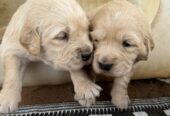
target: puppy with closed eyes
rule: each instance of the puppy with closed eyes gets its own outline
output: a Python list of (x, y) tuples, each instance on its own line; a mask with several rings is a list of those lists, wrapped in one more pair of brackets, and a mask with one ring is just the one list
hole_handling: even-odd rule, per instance
[(130, 80), (131, 75), (132, 75), (135, 64), (142, 60), (147, 60), (150, 51), (154, 48), (154, 44), (152, 38), (151, 28), (149, 23), (143, 12), (141, 10), (125, 0), (115, 0), (105, 4), (99, 8), (94, 12), (92, 14), (90, 18), (92, 30), (91, 31), (91, 35), (94, 42), (95, 50), (93, 63), (93, 67), (94, 71), (98, 74), (102, 74), (102, 75), (114, 77), (114, 82), (111, 93), (112, 103), (118, 107), (118, 108), (123, 109), (128, 107), (129, 99), (127, 91), (128, 84)]
[(52, 67), (58, 71), (69, 71), (74, 85), (75, 95), (75, 99), (85, 106), (89, 106), (95, 103), (95, 97), (99, 95), (101, 88), (92, 82), (85, 73), (82, 69), (82, 67), (90, 63), (93, 47), (91, 42), (89, 39), (89, 34), (88, 30), (89, 22), (85, 14), (82, 9), (79, 5), (75, 0), (27, 0), (16, 12), (12, 18), (7, 28), (2, 41), (0, 48), (0, 53), (1, 67), (4, 79), (3, 85), (2, 89), (0, 93), (0, 113), (8, 113), (16, 111), (18, 107), (18, 103), (21, 101), (21, 97), (22, 83), (24, 71), (26, 67), (30, 62), (37, 61), (41, 61)]

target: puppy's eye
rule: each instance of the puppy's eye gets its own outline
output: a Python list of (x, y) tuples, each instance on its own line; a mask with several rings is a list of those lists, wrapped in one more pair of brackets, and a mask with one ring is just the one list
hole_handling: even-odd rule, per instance
[(63, 31), (62, 31), (53, 39), (60, 40), (68, 40), (68, 33), (67, 33)]
[(95, 39), (94, 38), (94, 42), (96, 43), (100, 40)]
[(92, 25), (89, 26), (89, 31), (92, 32), (94, 30)]
[(92, 41), (92, 37), (90, 33), (89, 32), (89, 37), (90, 41)]
[(124, 40), (122, 44), (124, 45), (122, 46), (128, 48), (131, 47), (133, 46), (126, 40), (125, 41)]

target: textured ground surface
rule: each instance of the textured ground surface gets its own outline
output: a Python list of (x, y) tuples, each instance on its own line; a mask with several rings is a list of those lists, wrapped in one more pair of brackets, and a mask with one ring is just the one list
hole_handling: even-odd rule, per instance
[[(54, 86), (50, 86), (32, 87), (28, 87), (23, 89), (22, 96), (22, 100), (21, 105), (43, 104), (56, 103), (57, 103), (73, 101), (73, 94), (74, 96), (73, 86), (71, 83), (67, 83), (69, 84)], [(132, 81), (128, 89), (130, 98), (146, 98), (165, 97), (170, 97), (170, 84), (166, 84), (166, 83), (155, 80), (139, 80), (137, 81)], [(101, 94), (101, 97), (97, 99), (99, 100), (110, 100), (110, 91), (112, 84), (113, 83), (106, 82), (102, 82), (104, 83), (99, 83), (103, 88), (104, 89)]]

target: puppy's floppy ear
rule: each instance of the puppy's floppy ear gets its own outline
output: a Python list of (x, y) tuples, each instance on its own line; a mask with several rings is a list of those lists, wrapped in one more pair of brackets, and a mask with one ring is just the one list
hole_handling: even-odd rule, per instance
[(143, 41), (144, 43), (144, 44), (140, 46), (139, 50), (139, 54), (137, 58), (137, 61), (143, 60), (147, 60), (148, 58), (148, 56), (151, 51), (152, 50), (153, 50), (155, 45), (154, 44), (153, 38), (151, 33), (150, 32), (149, 36), (145, 36)]
[(25, 26), (22, 31), (21, 37), (20, 38), (20, 42), (23, 47), (26, 48), (29, 53), (35, 56), (39, 54), (40, 52), (40, 37), (38, 33), (38, 28), (34, 29), (33, 29), (29, 26)]

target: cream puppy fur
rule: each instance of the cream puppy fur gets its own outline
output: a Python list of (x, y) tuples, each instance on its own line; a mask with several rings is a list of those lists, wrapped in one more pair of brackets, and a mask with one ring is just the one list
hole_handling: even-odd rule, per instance
[(152, 38), (151, 28), (149, 23), (143, 12), (138, 8), (133, 5), (129, 2), (125, 0), (114, 0), (102, 6), (95, 11), (90, 18), (92, 30), (91, 35), (95, 46), (95, 50), (93, 64), (94, 71), (98, 74), (102, 74), (107, 76), (114, 77), (114, 82), (113, 87), (111, 93), (112, 99), (112, 103), (119, 108), (123, 109), (128, 107), (129, 99), (127, 91), (128, 84), (133, 71), (134, 67), (136, 63), (142, 60), (147, 60), (150, 51), (154, 48), (154, 44)]
[(69, 71), (74, 85), (75, 93), (75, 99), (83, 105), (88, 106), (92, 105), (95, 101), (95, 97), (99, 95), (101, 88), (92, 82), (85, 73), (82, 69), (82, 67), (90, 62), (93, 47), (88, 35), (88, 27), (89, 23), (85, 14), (82, 9), (79, 5), (75, 0), (27, 0), (16, 12), (12, 18), (7, 28), (2, 41), (0, 50), (1, 56), (1, 63), (4, 80), (2, 89), (0, 93), (0, 113), (6, 113), (13, 112), (17, 110), (18, 104), (21, 100), (22, 83), (24, 71), (26, 67), (29, 62), (36, 61), (41, 61), (52, 67), (58, 71)]

